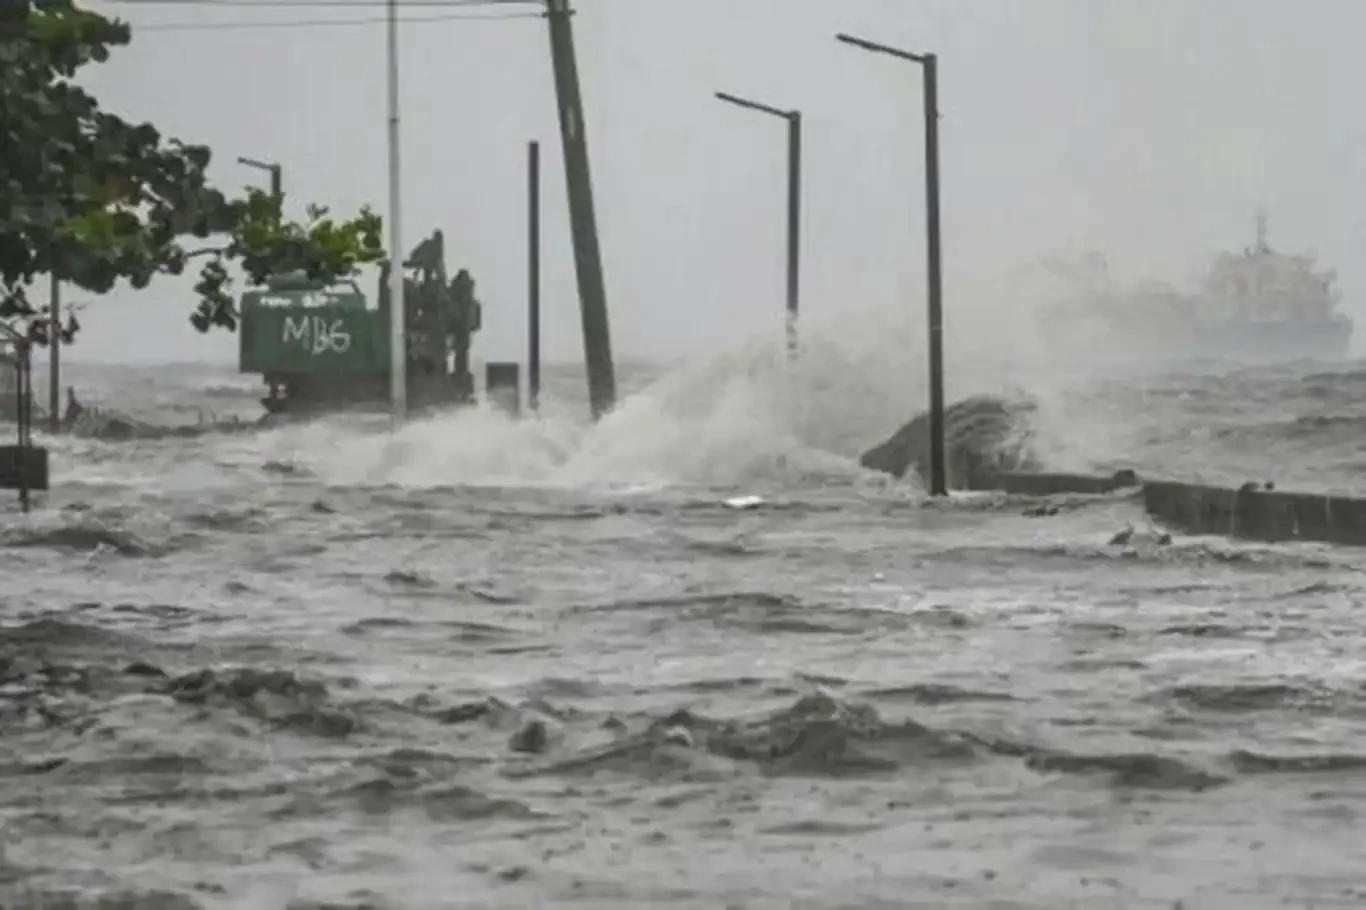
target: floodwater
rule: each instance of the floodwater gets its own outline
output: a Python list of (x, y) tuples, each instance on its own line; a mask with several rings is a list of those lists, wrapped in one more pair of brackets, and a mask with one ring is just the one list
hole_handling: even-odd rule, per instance
[[(1147, 525), (1132, 501), (1062, 498), (1055, 515), (994, 495), (939, 502), (859, 470), (853, 456), (913, 414), (919, 404), (833, 383), (849, 366), (813, 358), (793, 375), (770, 359), (739, 356), (632, 382), (638, 391), (603, 425), (583, 427), (578, 376), (552, 376), (546, 418), (517, 423), (484, 410), (413, 424), (394, 436), (367, 418), (157, 441), (52, 440), (55, 488), (30, 517), (0, 512), (0, 906), (136, 908), (879, 908), (1317, 908), (1366, 906), (1366, 669), (1360, 553), (1315, 545), (1269, 546), (1199, 538), (1109, 544), (1116, 530)], [(1039, 422), (1046, 457), (1060, 468), (1128, 466), (1181, 478), (1274, 479), (1281, 488), (1354, 489), (1366, 463), (1366, 370), (1348, 364), (1051, 384)], [(76, 368), (83, 397), (162, 424), (254, 411), (251, 382), (207, 367)], [(757, 509), (727, 507), (740, 494), (763, 498)]]

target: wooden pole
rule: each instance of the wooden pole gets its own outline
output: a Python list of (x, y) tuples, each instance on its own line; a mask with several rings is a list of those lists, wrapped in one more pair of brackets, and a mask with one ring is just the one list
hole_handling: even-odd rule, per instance
[(553, 70), (556, 93), (583, 332), (591, 409), (594, 419), (601, 418), (615, 406), (616, 389), (604, 275), (596, 218), (586, 133), (586, 124), (579, 82), (569, 0), (546, 0)]

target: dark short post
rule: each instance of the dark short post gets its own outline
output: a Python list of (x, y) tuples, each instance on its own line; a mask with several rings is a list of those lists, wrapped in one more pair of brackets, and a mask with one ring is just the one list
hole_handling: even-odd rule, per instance
[(520, 416), (520, 373), (519, 364), (515, 362), (487, 362), (486, 366), (485, 387), (485, 399), (514, 417)]
[(14, 445), (0, 445), (0, 489), (18, 490), (22, 510), (27, 513), (31, 507), (31, 491), (45, 491), (49, 489), (48, 449), (32, 445), (33, 394), (31, 380), (31, 345), (26, 339), (12, 339), (14, 354), (12, 379), (17, 433)]

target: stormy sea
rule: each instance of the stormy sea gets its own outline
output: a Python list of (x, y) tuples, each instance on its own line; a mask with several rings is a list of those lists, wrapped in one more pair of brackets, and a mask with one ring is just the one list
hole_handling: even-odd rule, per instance
[[(261, 388), (228, 366), (83, 366), (74, 347), (67, 378), (87, 405), (127, 415), (151, 432), (110, 440), (95, 429), (50, 439), (54, 486), (25, 517), (7, 492), (0, 511), (0, 907), (297, 910), (491, 908), (1223, 908), (1366, 907), (1366, 624), (1355, 609), (1366, 595), (1360, 552), (1318, 545), (1272, 545), (1152, 534), (1137, 503), (1120, 495), (1036, 501), (987, 493), (928, 500), (916, 482), (862, 469), (858, 456), (924, 408), (923, 381), (915, 361), (812, 346), (795, 365), (765, 347), (680, 365), (623, 370), (621, 407), (591, 426), (580, 369), (549, 369), (541, 414), (516, 420), (488, 407), (416, 420), (392, 434), (383, 415), (351, 415), (265, 429), (253, 426)], [(1039, 402), (1031, 427), (1041, 463), (1057, 469), (1135, 469), (1144, 475), (1351, 492), (1366, 469), (1366, 365), (1298, 365), (1238, 369), (1215, 365), (1107, 376), (953, 374), (949, 398), (1023, 388)]]

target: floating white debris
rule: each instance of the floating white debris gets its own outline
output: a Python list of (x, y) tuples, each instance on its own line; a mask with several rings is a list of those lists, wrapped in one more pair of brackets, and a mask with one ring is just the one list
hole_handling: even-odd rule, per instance
[(757, 508), (764, 504), (764, 500), (758, 496), (750, 495), (730, 498), (724, 501), (724, 505), (728, 508), (739, 510), (749, 510)]
[(1138, 530), (1130, 526), (1114, 534), (1109, 541), (1110, 546), (1140, 547), (1159, 546), (1165, 546), (1172, 543), (1171, 535), (1156, 529)]

